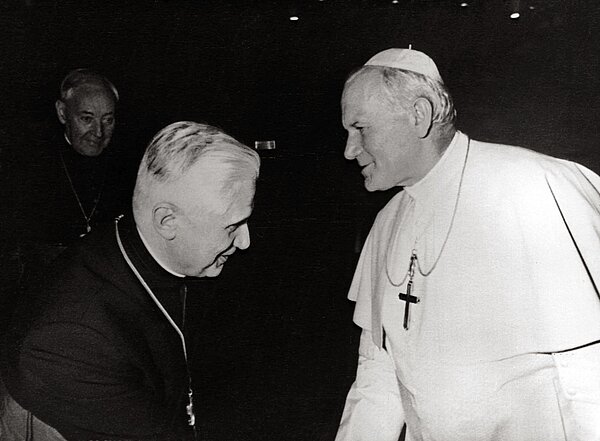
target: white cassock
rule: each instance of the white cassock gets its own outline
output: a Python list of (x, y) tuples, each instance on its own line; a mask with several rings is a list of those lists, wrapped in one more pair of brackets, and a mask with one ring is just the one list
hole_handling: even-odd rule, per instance
[[(364, 246), (348, 296), (356, 303), (354, 321), (362, 330), (357, 378), (349, 393), (336, 441), (396, 441), (404, 422), (407, 426), (407, 441), (511, 441), (600, 440), (600, 344), (572, 350), (600, 340), (600, 193), (600, 178), (585, 167), (517, 147), (477, 142), (458, 132), (439, 162), (421, 181), (396, 195), (379, 213)], [(405, 303), (397, 294), (406, 293), (411, 254), (416, 254), (412, 293), (420, 301), (409, 306), (408, 329), (404, 329)]]

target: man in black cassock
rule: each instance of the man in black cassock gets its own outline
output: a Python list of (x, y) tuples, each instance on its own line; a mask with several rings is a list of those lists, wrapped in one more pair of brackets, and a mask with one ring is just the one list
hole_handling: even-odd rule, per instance
[(193, 410), (193, 383), (188, 362), (190, 348), (186, 346), (186, 315), (187, 277), (216, 277), (233, 252), (250, 246), (248, 219), (251, 214), (260, 161), (257, 153), (212, 126), (190, 122), (179, 122), (167, 126), (153, 138), (140, 164), (132, 204), (133, 212), (115, 220), (114, 224), (94, 230), (61, 255), (29, 285), (6, 340), (1, 373), (7, 392), (0, 406), (0, 439), (24, 439), (25, 434), (33, 434), (33, 439), (56, 440), (187, 440), (196, 438), (196, 417)]

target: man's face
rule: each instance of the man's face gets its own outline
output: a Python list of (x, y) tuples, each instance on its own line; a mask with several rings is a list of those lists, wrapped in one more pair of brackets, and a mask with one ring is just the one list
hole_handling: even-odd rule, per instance
[(197, 202), (192, 208), (187, 210), (179, 225), (177, 235), (170, 248), (177, 266), (176, 271), (188, 276), (201, 277), (214, 277), (219, 275), (227, 259), (238, 249), (247, 249), (250, 244), (248, 221), (253, 209), (253, 202), (255, 191), (254, 181), (240, 182), (238, 191), (231, 197), (224, 197), (218, 189), (204, 188), (201, 195), (195, 196)]
[(99, 86), (80, 86), (73, 91), (73, 95), (64, 102), (60, 99), (56, 103), (56, 109), (60, 122), (65, 125), (65, 132), (74, 150), (85, 156), (99, 156), (110, 142), (115, 124), (115, 103), (112, 94), (104, 88)]
[(412, 185), (420, 179), (413, 165), (418, 152), (416, 135), (408, 113), (393, 113), (379, 90), (379, 75), (368, 71), (359, 74), (346, 85), (342, 98), (342, 120), (344, 127), (349, 133), (344, 155), (349, 160), (356, 159), (362, 170), (365, 188), (369, 191), (386, 190), (396, 186)]

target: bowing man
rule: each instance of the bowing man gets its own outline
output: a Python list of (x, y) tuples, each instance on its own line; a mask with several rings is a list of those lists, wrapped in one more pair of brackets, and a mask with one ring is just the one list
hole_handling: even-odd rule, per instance
[(33, 439), (70, 440), (110, 439), (115, 440), (186, 440), (195, 438), (196, 419), (201, 415), (194, 412), (193, 380), (188, 363), (191, 348), (186, 345), (186, 277), (216, 277), (237, 249), (246, 249), (250, 244), (248, 220), (252, 212), (259, 161), (257, 153), (215, 127), (193, 122), (177, 122), (159, 131), (149, 144), (139, 167), (132, 204), (133, 212), (117, 219), (112, 225), (95, 230), (65, 252), (31, 284), (7, 337), (2, 376), (6, 390), (0, 429), (20, 440), (27, 433), (34, 433)]

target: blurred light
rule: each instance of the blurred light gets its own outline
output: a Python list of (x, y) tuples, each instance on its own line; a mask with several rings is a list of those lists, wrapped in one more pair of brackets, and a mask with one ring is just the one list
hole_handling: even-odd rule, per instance
[(392, 3), (394, 4), (398, 4), (399, 2), (399, 0), (393, 0)]
[(467, 2), (463, 2), (459, 5), (464, 8), (468, 6), (468, 3)]
[(532, 5), (530, 6), (529, 7), (530, 10), (534, 10), (535, 8), (536, 7)]
[(272, 150), (276, 149), (276, 141), (274, 140), (267, 140), (265, 141), (255, 141), (255, 150)]
[(513, 19), (518, 19), (520, 17), (520, 13), (518, 12), (514, 12), (510, 14), (510, 18)]
[(295, 15), (291, 16), (289, 18), (290, 21), (298, 21), (299, 19), (299, 17)]

